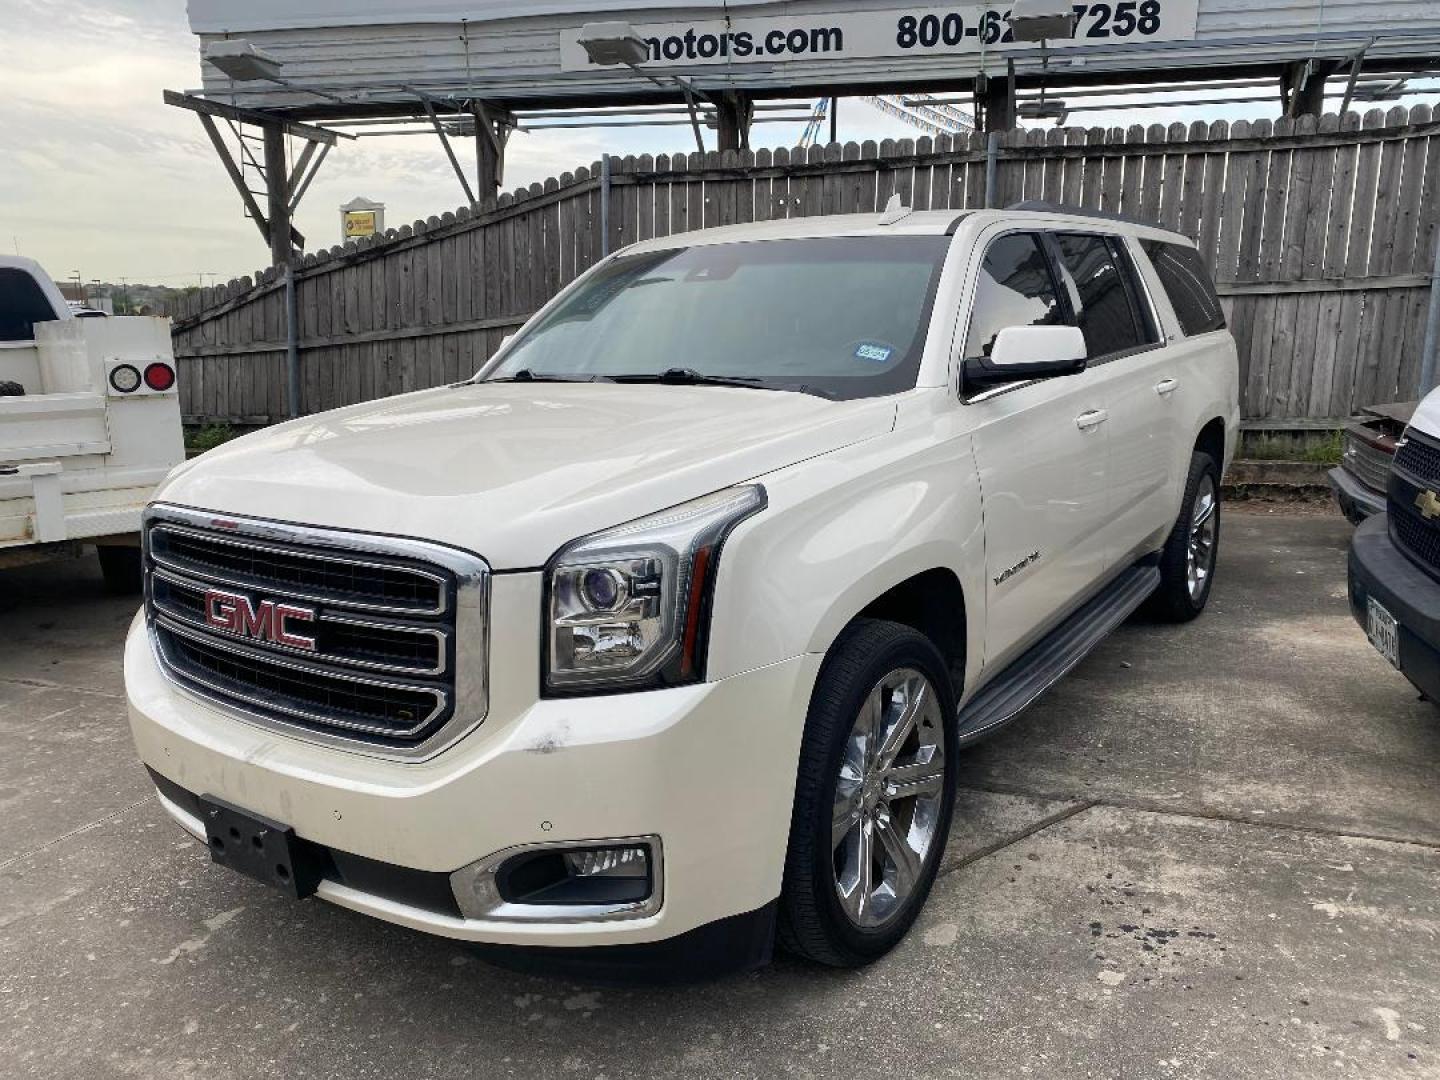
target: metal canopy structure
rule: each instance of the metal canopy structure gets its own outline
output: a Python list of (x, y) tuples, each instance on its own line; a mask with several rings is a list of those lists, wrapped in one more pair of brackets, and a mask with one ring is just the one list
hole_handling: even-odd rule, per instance
[[(387, 0), (250, 0), (243, 8), (223, 0), (189, 0), (190, 22), (202, 49), (202, 88), (165, 99), (196, 112), (279, 265), (303, 242), (288, 218), (336, 138), (425, 134), (438, 138), (469, 203), (493, 199), (503, 178), (506, 144), (513, 130), (689, 124), (701, 149), (707, 128), (721, 150), (747, 147), (751, 125), (777, 121), (820, 127), (810, 108), (816, 98), (834, 99), (854, 96), (945, 130), (963, 118), (985, 131), (1007, 130), (1023, 119), (1063, 119), (1071, 110), (1129, 107), (1142, 86), (1270, 87), (1290, 116), (1318, 113), (1330, 100), (1382, 100), (1405, 76), (1440, 68), (1440, 2), (1418, 0), (1147, 0), (1100, 4), (1028, 0), (995, 8), (969, 2), (949, 8), (884, 6), (853, 0), (603, 0), (426, 0), (424, 6)], [(455, 139), (475, 139), (474, 167), (463, 164)], [(1072, 40), (1026, 40), (1067, 25)], [(262, 155), (250, 152), (244, 125), (259, 129)], [(237, 151), (224, 144), (216, 119), (235, 129)], [(1108, 101), (1100, 96), (1121, 85), (1132, 101)], [(286, 138), (305, 143), (291, 168)], [(1085, 103), (1057, 100), (1064, 87)], [(251, 190), (245, 176), (259, 177), (263, 190)]]

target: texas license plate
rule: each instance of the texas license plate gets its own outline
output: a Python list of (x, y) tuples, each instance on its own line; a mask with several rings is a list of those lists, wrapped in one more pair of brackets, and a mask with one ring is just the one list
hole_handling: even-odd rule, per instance
[(1367, 635), (1372, 645), (1395, 667), (1399, 668), (1398, 632), (1399, 628), (1397, 620), (1386, 608), (1372, 597), (1368, 599), (1367, 614)]

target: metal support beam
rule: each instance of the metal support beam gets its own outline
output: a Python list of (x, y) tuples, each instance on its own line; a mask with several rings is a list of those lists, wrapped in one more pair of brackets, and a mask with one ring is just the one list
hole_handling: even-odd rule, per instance
[(308, 172), (301, 178), (297, 187), (292, 176), (292, 192), (289, 203), (290, 209), (293, 214), (331, 149), (329, 145), (322, 145), (318, 155), (315, 159)]
[[(477, 177), (477, 195), (482, 202), (495, 199), (503, 182), (505, 151), (512, 125), (506, 122), (493, 119), (491, 110), (484, 101), (477, 101), (472, 104), (476, 133)], [(506, 113), (512, 121), (514, 115)]]
[(681, 81), (680, 85), (686, 101), (690, 122), (699, 153), (705, 154), (705, 147), (703, 137), (700, 127), (694, 95), (688, 83)]
[(216, 152), (266, 243), (270, 244), (270, 233), (267, 215), (261, 209), (247, 185), (241, 173), (211, 116), (202, 112), (199, 118)]
[(262, 129), (264, 137), (264, 158), (268, 203), (267, 221), (272, 265), (279, 267), (289, 266), (293, 257), (289, 201), (288, 168), (286, 158), (285, 131), (282, 125), (268, 121)]
[[(428, 95), (417, 93), (424, 106), (425, 110), (463, 189), (468, 204), (473, 204), (477, 201), (465, 172), (458, 159)], [(477, 139), (482, 138), (481, 133), (477, 131), (476, 135)]]
[(720, 97), (716, 113), (718, 133), (718, 147), (721, 151), (749, 149), (749, 132), (753, 117), (753, 103), (749, 95), (734, 91), (726, 91)]
[(1308, 115), (1318, 117), (1323, 114), (1327, 79), (1342, 68), (1343, 60), (1312, 59), (1288, 65), (1282, 75), (1281, 93), (1286, 117), (1293, 119)]
[(269, 113), (230, 105), (167, 90), (162, 93), (165, 104), (195, 112), (204, 116), (219, 117), (255, 126), (278, 125), (283, 128), (285, 134), (308, 140), (333, 145), (338, 138), (354, 139), (353, 135), (299, 122), (281, 119)]
[(1373, 37), (1352, 56), (1346, 88), (1340, 109), (1340, 113), (1342, 117), (1348, 112), (1353, 101), (1356, 85), (1363, 69), (1364, 60), (1369, 48), (1374, 45), (1376, 39)]
[(1004, 132), (1013, 129), (1017, 123), (1015, 74), (1012, 60), (1006, 78), (980, 76), (977, 80), (977, 96), (983, 104), (983, 123), (985, 132)]

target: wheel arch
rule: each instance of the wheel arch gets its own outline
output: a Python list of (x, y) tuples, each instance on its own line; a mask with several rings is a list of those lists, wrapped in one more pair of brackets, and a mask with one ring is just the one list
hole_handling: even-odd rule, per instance
[(1227, 431), (1224, 419), (1218, 416), (1211, 419), (1203, 425), (1196, 437), (1193, 447), (1193, 451), (1207, 453), (1216, 463), (1218, 469), (1223, 473), (1227, 464), (1226, 456), (1227, 450)]

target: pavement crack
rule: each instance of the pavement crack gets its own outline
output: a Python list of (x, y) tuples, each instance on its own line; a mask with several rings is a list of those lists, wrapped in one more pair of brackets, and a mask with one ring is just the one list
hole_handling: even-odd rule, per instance
[(1073, 804), (1040, 819), (1018, 832), (1011, 834), (969, 853), (950, 865), (942, 866), (936, 877), (943, 877), (962, 869), (981, 859), (994, 855), (1051, 827), (1072, 818), (1096, 805), (1095, 800), (1084, 800)]
[(148, 795), (93, 821), (76, 828), (43, 844), (13, 856), (0, 863), (0, 871), (44, 852), (55, 846), (110, 822), (151, 801), (153, 796)]
[(1240, 814), (1203, 808), (1181, 807), (1146, 800), (1087, 796), (1070, 793), (1038, 792), (1004, 784), (961, 784), (959, 790), (1018, 797), (1050, 802), (1070, 802), (1081, 799), (1085, 800), (1084, 808), (1099, 807), (1142, 813), (1212, 821), (1330, 837), (1412, 846), (1440, 851), (1440, 841), (1354, 831), (1338, 827), (1269, 819), (1265, 816)]
[(0, 676), (0, 683), (15, 685), (38, 689), (62, 690), (120, 700), (124, 700), (124, 693), (83, 686), (72, 685), (41, 679)]

